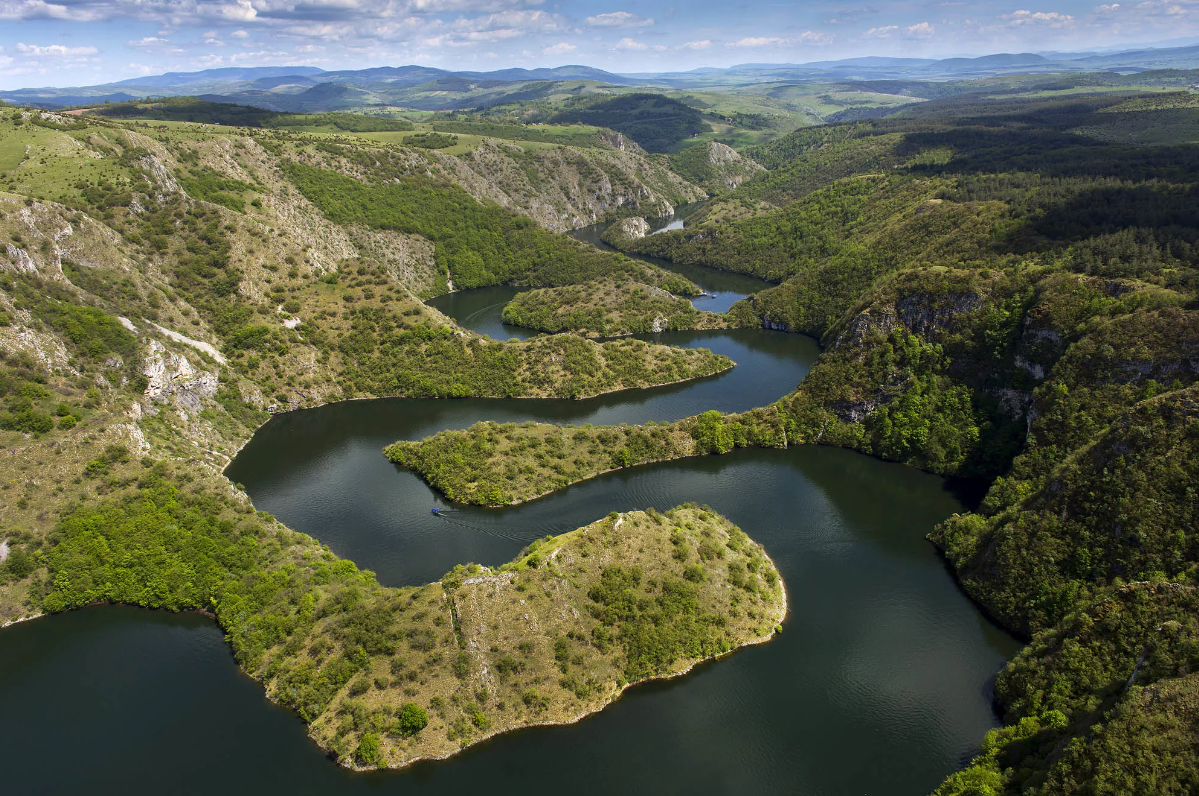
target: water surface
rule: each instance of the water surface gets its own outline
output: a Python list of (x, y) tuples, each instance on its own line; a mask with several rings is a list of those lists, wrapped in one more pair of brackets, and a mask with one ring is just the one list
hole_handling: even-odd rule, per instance
[[(541, 501), (501, 512), (471, 512), (473, 521), (529, 536), (567, 530), (616, 509), (671, 506), (685, 499), (712, 504), (764, 544), (787, 583), (791, 608), (781, 636), (671, 681), (632, 689), (621, 700), (577, 725), (509, 733), (442, 763), (364, 777), (327, 762), (305, 736), (301, 721), (266, 701), (257, 685), (239, 674), (217, 627), (202, 618), (117, 608), (92, 609), (10, 628), (0, 646), (0, 748), (4, 749), (6, 789), (14, 793), (358, 794), (561, 793), (771, 794), (925, 794), (970, 755), (993, 722), (987, 684), (1016, 644), (987, 623), (959, 593), (923, 537), (930, 525), (962, 505), (942, 479), (838, 449), (798, 448), (787, 451), (752, 451), (635, 469), (590, 481)], [(405, 563), (359, 560), (405, 582), (423, 581), (452, 561), (502, 562), (516, 553), (518, 544), (443, 524), (429, 528), (426, 504), (434, 499), (412, 476), (391, 470), (393, 487), (416, 498), (399, 506), (393, 495), (363, 488), (355, 493), (364, 511), (332, 528), (315, 517), (334, 489), (297, 473), (302, 496), (279, 514), (299, 529), (347, 541), (389, 525), (391, 543), (406, 547)], [(355, 525), (362, 515), (379, 515), (369, 527)], [(263, 487), (247, 484), (259, 505)], [(325, 457), (336, 453), (317, 441)]]
[(522, 544), (484, 531), (525, 539), (571, 530), (616, 509), (667, 508), (686, 501), (709, 504), (764, 544), (788, 587), (790, 610), (780, 637), (668, 682), (638, 687), (597, 715), (569, 727), (532, 729), (499, 737), (451, 759), (396, 772), (353, 774), (325, 759), (306, 737), (301, 721), (266, 700), (259, 686), (239, 673), (217, 626), (207, 619), (115, 607), (87, 609), (10, 628), (0, 634), (0, 744), (5, 790), (14, 793), (352, 794), (571, 793), (768, 793), (831, 796), (842, 794), (925, 794), (970, 756), (993, 724), (989, 683), (1017, 644), (988, 623), (957, 589), (925, 536), (936, 522), (965, 507), (952, 482), (840, 449), (751, 450), (624, 470), (505, 510), (459, 509), (469, 528), (436, 519), (427, 509), (445, 503), (419, 479), (384, 460), (382, 445), (484, 420), (615, 423), (676, 419), (711, 407), (730, 411), (762, 405), (792, 390), (817, 355), (815, 341), (797, 335), (743, 330), (660, 335), (662, 342), (709, 346), (739, 362), (731, 372), (698, 382), (587, 400), (385, 400), (348, 402), (275, 417), (258, 432), (227, 471), (264, 508), (395, 585), (428, 582), (462, 561), (497, 565), (514, 557)]
[(528, 289), (500, 285), (483, 288), (458, 291), (438, 296), (425, 303), (442, 312), (462, 326), (501, 341), (511, 339), (526, 340), (538, 334), (535, 330), (503, 323), (502, 310), (518, 293)]

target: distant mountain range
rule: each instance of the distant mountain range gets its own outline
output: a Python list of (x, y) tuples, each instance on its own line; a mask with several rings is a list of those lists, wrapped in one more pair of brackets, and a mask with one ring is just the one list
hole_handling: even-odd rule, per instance
[(895, 80), (941, 81), (1029, 73), (1085, 72), (1136, 72), (1167, 69), (1184, 70), (1199, 69), (1199, 45), (1106, 52), (1056, 53), (1001, 53), (972, 58), (923, 59), (872, 56), (797, 64), (748, 63), (725, 68), (703, 68), (685, 72), (618, 74), (582, 65), (532, 69), (514, 68), (488, 72), (452, 71), (416, 65), (330, 71), (304, 66), (226, 68), (134, 78), (95, 86), (60, 88), (31, 88), (0, 92), (4, 102), (51, 108), (154, 97), (188, 95), (282, 111), (320, 111), (376, 105), (392, 105), (436, 110), (479, 107), (500, 102), (532, 99), (568, 91), (583, 94), (599, 85), (692, 88), (772, 82)]

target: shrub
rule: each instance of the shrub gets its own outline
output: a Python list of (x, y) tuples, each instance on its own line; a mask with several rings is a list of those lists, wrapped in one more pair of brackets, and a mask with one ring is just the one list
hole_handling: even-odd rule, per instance
[(382, 764), (382, 760), (379, 735), (370, 732), (363, 734), (355, 753), (355, 759), (360, 765), (377, 767)]
[(405, 703), (401, 709), (395, 725), (396, 734), (405, 737), (410, 737), (415, 735), (425, 728), (429, 724), (428, 714), (424, 709), (413, 703)]

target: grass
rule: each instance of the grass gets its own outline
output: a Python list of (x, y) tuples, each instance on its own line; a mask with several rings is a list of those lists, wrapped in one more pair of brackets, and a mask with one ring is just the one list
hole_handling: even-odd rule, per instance
[[(39, 273), (0, 276), (0, 446), (19, 455), (0, 457), (0, 535), (13, 552), (0, 569), (0, 622), (107, 601), (215, 613), (243, 670), (307, 722), (314, 740), (348, 766), (364, 768), (448, 755), (493, 734), (535, 724), (572, 721), (600, 709), (632, 682), (682, 673), (696, 662), (772, 636), (786, 609), (774, 564), (741, 531), (705, 508), (613, 515), (573, 533), (531, 544), (518, 559), (494, 571), (466, 563), (432, 585), (385, 589), (370, 574), (260, 512), (221, 475), (222, 467), (267, 416), (264, 408), (312, 405), (361, 393), (579, 395), (667, 382), (726, 369), (732, 363), (709, 352), (621, 340), (601, 344), (568, 334), (501, 344), (460, 329), (420, 303), (413, 292), (437, 289), (433, 245), (418, 236), (332, 224), (277, 175), (275, 141), (301, 141), (289, 154), (314, 150), (305, 134), (271, 131), (257, 147), (234, 128), (132, 124), (146, 150), (161, 146), (159, 165), (175, 178), (213, 173), (246, 184), (244, 213), (176, 194), (142, 177), (142, 153), (123, 158), (126, 131), (105, 122), (67, 133), (0, 122), (0, 140), (35, 144), (34, 162), (17, 170), (16, 189), (65, 197), (80, 209), (0, 193), (0, 239), (22, 248)], [(225, 365), (156, 332), (155, 323), (224, 349)], [(397, 722), (410, 703), (426, 712), (428, 724), (412, 732)], [(147, 372), (193, 376), (157, 380), (158, 401), (146, 396)], [(102, 158), (56, 156), (80, 150), (73, 141), (102, 149)], [(635, 611), (617, 610), (615, 601), (632, 595)]]
[(488, 506), (515, 505), (616, 469), (648, 463), (730, 451), (737, 446), (787, 447), (782, 418), (774, 407), (727, 415), (711, 412), (669, 423), (651, 423), (641, 426), (560, 426), (538, 423), (511, 424), (478, 423), (465, 430), (444, 431), (420, 441), (399, 441), (385, 449), (385, 455), (394, 463), (412, 470), (454, 502)]
[(675, 296), (663, 288), (641, 282), (632, 277), (615, 279), (595, 280), (575, 285), (527, 291), (516, 296), (503, 310), (503, 319), (505, 323), (552, 333), (569, 331), (592, 336), (606, 337), (671, 330), (725, 328), (725, 316), (715, 313), (696, 310), (689, 300)]
[(0, 139), (0, 172), (6, 172), (18, 167), (25, 158), (26, 144), (15, 136)]
[[(312, 726), (317, 741), (357, 767), (404, 765), (420, 758), (445, 756), (486, 737), (525, 726), (573, 721), (603, 707), (632, 682), (684, 672), (697, 660), (722, 654), (741, 644), (769, 638), (785, 613), (785, 598), (777, 572), (763, 551), (731, 523), (705, 509), (685, 505), (662, 514), (652, 511), (611, 515), (576, 531), (532, 542), (515, 560), (494, 570), (473, 565), (458, 567), (436, 583), (421, 588), (367, 590), (361, 608), (382, 619), (383, 633), (400, 641), (394, 654), (373, 656)], [(427, 709), (430, 725), (415, 736), (404, 737), (392, 729), (397, 708), (408, 701)], [(615, 582), (649, 605), (671, 606), (652, 616), (605, 610)], [(381, 737), (380, 757), (370, 762), (354, 758), (363, 736), (370, 731)], [(317, 624), (310, 636), (319, 638), (332, 631), (330, 622)], [(718, 631), (705, 626), (708, 616), (725, 619)], [(680, 610), (666, 596), (686, 595)]]

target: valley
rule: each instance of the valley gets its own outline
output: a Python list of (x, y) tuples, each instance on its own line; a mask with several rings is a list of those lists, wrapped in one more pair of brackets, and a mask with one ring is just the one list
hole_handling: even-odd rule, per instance
[[(455, 790), (489, 783), (543, 792), (583, 767), (601, 771), (585, 792), (656, 782), (666, 791), (720, 782), (728, 789), (984, 794), (1182, 791), (1196, 780), (1195, 713), (1199, 335), (1194, 104), (1178, 73), (1014, 73), (938, 82), (920, 78), (931, 62), (906, 77), (861, 81), (774, 74), (601, 82), (604, 75), (515, 75), (507, 84), (421, 73), (409, 87), (310, 81), (259, 106), (228, 104), (244, 87), (49, 109), (0, 105), (0, 623), (1, 742), (25, 761), (7, 773), (22, 791), (75, 788), (78, 771), (60, 770), (15, 719), (31, 714), (40, 728), (75, 715), (60, 739), (115, 781), (123, 737), (164, 772), (199, 745), (227, 761), (236, 793), (262, 786), (267, 769), (296, 791)], [(191, 772), (194, 791), (218, 787), (211, 769)], [(188, 727), (162, 705), (175, 699), (198, 718)], [(536, 765), (551, 775), (532, 783), (518, 772)], [(110, 729), (118, 701), (130, 726)], [(169, 724), (157, 739), (135, 728)]]

